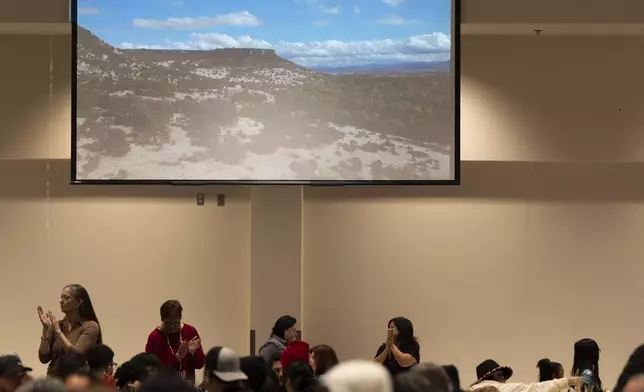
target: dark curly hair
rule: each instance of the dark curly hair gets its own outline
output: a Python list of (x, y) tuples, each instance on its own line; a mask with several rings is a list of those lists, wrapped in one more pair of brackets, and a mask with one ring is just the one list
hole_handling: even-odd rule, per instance
[(559, 362), (554, 362), (547, 358), (542, 358), (544, 359), (539, 360), (537, 364), (537, 368), (539, 369), (539, 382), (547, 381), (555, 379), (558, 372), (560, 369), (563, 373), (563, 367)]

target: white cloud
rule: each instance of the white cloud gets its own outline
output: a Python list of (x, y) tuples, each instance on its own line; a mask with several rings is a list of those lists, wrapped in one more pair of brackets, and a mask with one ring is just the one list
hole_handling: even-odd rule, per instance
[(226, 34), (214, 33), (195, 33), (191, 35), (191, 41), (184, 43), (186, 49), (193, 48), (204, 50), (209, 50), (217, 48), (251, 48), (270, 49), (274, 47), (268, 42), (264, 40), (253, 39), (249, 36), (242, 36), (234, 38)]
[(407, 0), (382, 0), (382, 2), (390, 6), (396, 7), (397, 6), (405, 2)]
[(421, 22), (417, 20), (409, 20), (404, 18), (397, 15), (390, 15), (390, 16), (383, 18), (380, 19), (376, 21), (377, 24), (388, 25), (401, 25), (418, 24)]
[(361, 9), (357, 6), (355, 6), (354, 9), (354, 13), (358, 14), (361, 13)]
[(335, 7), (325, 8), (324, 7), (324, 12), (328, 14), (338, 14), (341, 12), (342, 8), (341, 6), (333, 6)]
[(182, 1), (176, 1), (172, 2), (172, 5), (175, 6), (180, 6), (184, 4), (184, 2)]
[(397, 40), (393, 39), (350, 41), (341, 41), (333, 40), (309, 42), (281, 42), (273, 44), (263, 40), (254, 39), (249, 36), (234, 37), (224, 34), (205, 34), (193, 33), (189, 41), (175, 42), (165, 45), (137, 45), (130, 43), (125, 43), (120, 46), (126, 48), (199, 50), (210, 50), (220, 48), (250, 48), (273, 49), (281, 56), (304, 66), (339, 66), (354, 65), (392, 61), (442, 61), (449, 60), (450, 56), (451, 41), (450, 36), (442, 33), (433, 33), (420, 35)]
[(313, 25), (319, 27), (324, 27), (328, 25), (329, 24), (328, 21), (321, 20), (313, 22)]
[(257, 26), (261, 24), (260, 20), (248, 11), (243, 11), (227, 14), (217, 15), (213, 17), (197, 17), (171, 18), (164, 20), (140, 19), (134, 19), (133, 26), (143, 28), (166, 29), (177, 29), (181, 30), (192, 29), (200, 29), (219, 26)]
[(96, 15), (100, 13), (99, 9), (88, 7), (86, 8), (79, 8), (78, 10), (78, 14), (81, 15)]

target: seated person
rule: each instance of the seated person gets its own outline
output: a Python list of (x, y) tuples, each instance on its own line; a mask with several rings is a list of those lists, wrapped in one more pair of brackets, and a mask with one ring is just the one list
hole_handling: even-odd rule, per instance
[(86, 356), (90, 374), (101, 384), (110, 387), (114, 387), (117, 386), (113, 377), (115, 363), (114, 362), (114, 353), (112, 349), (106, 345), (102, 344), (97, 344), (90, 349)]

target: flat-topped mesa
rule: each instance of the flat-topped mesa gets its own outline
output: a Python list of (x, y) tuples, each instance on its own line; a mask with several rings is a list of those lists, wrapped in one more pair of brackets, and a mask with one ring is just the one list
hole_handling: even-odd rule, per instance
[(274, 49), (254, 48), (222, 48), (207, 50), (161, 49), (117, 49), (102, 40), (87, 30), (79, 26), (77, 32), (77, 43), (82, 49), (81, 57), (86, 57), (100, 58), (104, 55), (111, 55), (115, 53), (123, 54), (136, 62), (149, 64), (154, 63), (171, 61), (188, 66), (207, 67), (211, 66), (230, 67), (286, 68), (297, 69), (303, 68), (294, 63), (279, 56)]
[(218, 51), (227, 52), (232, 55), (239, 54), (237, 55), (260, 56), (277, 56), (276, 51), (273, 49), (246, 48), (222, 48), (220, 49), (215, 49), (214, 52)]
[(294, 63), (278, 56), (274, 50), (270, 49), (244, 48), (221, 48), (223, 49), (203, 50), (166, 50), (144, 49), (133, 49), (123, 50), (124, 53), (139, 61), (147, 63), (152, 62), (168, 61), (183, 62), (187, 61), (192, 62), (197, 66), (244, 67), (277, 68), (302, 68)]

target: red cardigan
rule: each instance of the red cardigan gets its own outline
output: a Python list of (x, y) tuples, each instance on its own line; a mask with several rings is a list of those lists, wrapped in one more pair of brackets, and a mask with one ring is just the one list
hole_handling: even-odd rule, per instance
[(195, 336), (199, 337), (197, 330), (192, 326), (188, 324), (183, 324), (181, 331), (176, 333), (167, 334), (156, 327), (149, 335), (145, 349), (146, 353), (154, 354), (161, 362), (165, 366), (178, 372), (182, 371), (186, 378), (194, 382), (195, 378), (195, 370), (203, 368), (204, 364), (205, 356), (202, 346), (193, 354), (188, 353), (183, 359), (181, 365), (174, 355), (178, 350), (180, 345), (180, 338), (187, 342), (191, 340)]

